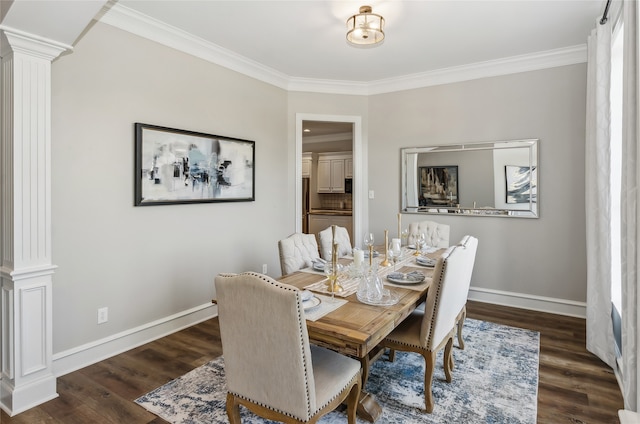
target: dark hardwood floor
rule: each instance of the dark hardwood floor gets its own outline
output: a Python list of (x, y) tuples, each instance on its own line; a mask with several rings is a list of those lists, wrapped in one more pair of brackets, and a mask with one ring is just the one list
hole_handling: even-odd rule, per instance
[[(222, 354), (217, 319), (213, 319), (58, 378), (58, 398), (13, 417), (0, 412), (0, 424), (68, 423), (164, 423), (166, 422), (133, 403), (134, 399)], [(469, 301), (468, 306), (468, 317), (539, 331), (541, 335), (538, 399), (538, 424), (581, 423), (618, 423), (617, 410), (623, 407), (622, 397), (613, 372), (597, 358), (585, 350), (585, 320), (500, 306)]]

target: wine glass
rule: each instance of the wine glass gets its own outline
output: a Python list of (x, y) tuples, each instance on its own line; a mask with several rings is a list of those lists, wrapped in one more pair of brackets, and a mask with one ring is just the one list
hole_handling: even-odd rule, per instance
[(373, 246), (374, 242), (374, 237), (373, 233), (367, 233), (364, 240), (364, 244), (368, 247), (369, 247)]
[(416, 243), (416, 248), (419, 254), (421, 253), (426, 243), (426, 237), (424, 233), (420, 233)]
[(331, 294), (331, 300), (334, 301), (335, 297), (335, 293), (339, 288), (341, 289), (337, 283), (342, 266), (341, 264), (335, 263), (335, 269), (332, 262), (328, 262), (325, 266), (324, 272), (327, 277), (329, 290)]
[(368, 247), (369, 263), (370, 266), (372, 263), (373, 257), (373, 253), (374, 237), (373, 233), (367, 233), (364, 240), (364, 244)]
[(396, 272), (396, 265), (400, 258), (402, 252), (399, 243), (395, 243), (392, 241), (389, 246), (389, 248), (387, 252), (388, 257), (392, 260), (394, 267), (394, 272)]

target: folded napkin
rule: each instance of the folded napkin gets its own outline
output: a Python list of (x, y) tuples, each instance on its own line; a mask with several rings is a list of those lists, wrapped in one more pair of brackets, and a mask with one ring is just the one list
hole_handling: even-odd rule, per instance
[(396, 280), (415, 281), (417, 282), (425, 280), (425, 275), (418, 271), (412, 271), (406, 274), (399, 272), (392, 272), (387, 275), (387, 277)]
[(305, 302), (311, 300), (313, 297), (314, 296), (312, 292), (308, 290), (303, 290), (301, 293), (301, 297), (303, 302)]
[(416, 260), (417, 262), (423, 265), (430, 266), (435, 266), (437, 261), (438, 260), (422, 256), (420, 256), (416, 258)]

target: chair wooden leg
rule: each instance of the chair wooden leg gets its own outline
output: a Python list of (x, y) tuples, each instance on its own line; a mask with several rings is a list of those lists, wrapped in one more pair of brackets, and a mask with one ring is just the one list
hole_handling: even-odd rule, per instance
[(361, 384), (359, 380), (352, 388), (347, 398), (347, 412), (348, 424), (356, 424), (356, 417), (357, 409), (359, 402), (359, 398), (361, 390)]
[(443, 359), (445, 375), (446, 376), (446, 380), (449, 384), (452, 380), (452, 370), (454, 366), (453, 361), (452, 349), (453, 345), (453, 335), (448, 340), (445, 347)]
[(395, 349), (391, 349), (393, 348), (389, 349), (388, 358), (389, 362), (394, 362), (395, 360)]
[(423, 355), (425, 359), (425, 372), (424, 381), (425, 403), (425, 407), (427, 412), (429, 413), (433, 412), (434, 404), (432, 393), (432, 387), (433, 375), (435, 366), (436, 358), (436, 352), (425, 352)]
[(465, 345), (464, 340), (462, 335), (462, 331), (465, 319), (466, 319), (466, 305), (465, 305), (461, 313), (461, 315), (457, 323), (457, 329), (458, 347), (462, 350), (464, 350)]
[(230, 424), (241, 424), (239, 405), (235, 401), (235, 396), (230, 393), (227, 393), (227, 397), (226, 404), (227, 413)]

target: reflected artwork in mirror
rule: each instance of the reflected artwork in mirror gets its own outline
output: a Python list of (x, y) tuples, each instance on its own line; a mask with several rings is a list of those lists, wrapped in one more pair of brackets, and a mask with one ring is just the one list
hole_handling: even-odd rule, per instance
[(537, 218), (539, 193), (538, 174), (538, 139), (515, 140), (406, 148), (401, 149), (402, 171), (402, 192), (401, 211), (405, 213), (448, 214)]

